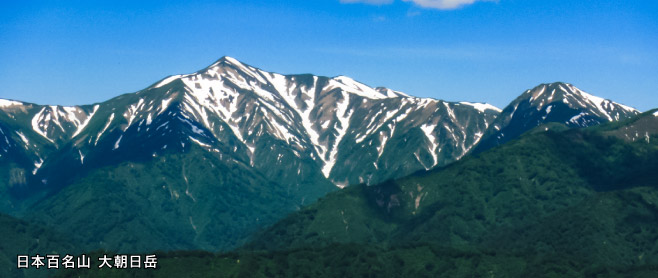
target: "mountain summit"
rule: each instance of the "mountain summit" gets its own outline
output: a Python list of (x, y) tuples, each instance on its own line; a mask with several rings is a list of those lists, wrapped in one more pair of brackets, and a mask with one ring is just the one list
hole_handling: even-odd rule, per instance
[[(496, 116), (500, 110), (492, 106), (448, 102), (426, 98), (417, 98), (385, 88), (372, 88), (344, 75), (332, 78), (309, 75), (282, 75), (264, 71), (242, 63), (231, 57), (223, 57), (211, 66), (192, 74), (171, 76), (159, 82), (147, 90), (166, 88), (173, 94), (181, 94), (179, 103), (192, 120), (200, 123), (218, 138), (219, 130), (214, 130), (216, 120), (224, 123), (238, 142), (239, 147), (254, 167), (263, 167), (260, 162), (276, 160), (265, 156), (297, 159), (301, 157), (311, 159), (325, 177), (340, 185), (366, 182), (371, 183), (439, 165), (444, 165), (461, 157), (476, 144), (478, 139), (469, 135), (481, 133)], [(261, 152), (269, 143), (263, 142), (263, 133), (293, 149)], [(266, 170), (272, 169), (269, 162)], [(147, 111), (155, 109), (148, 106)]]
[(542, 84), (526, 91), (506, 107), (486, 132), (476, 150), (478, 152), (500, 145), (519, 136), (525, 132), (544, 123), (555, 122), (563, 124), (569, 127), (587, 127), (603, 123), (628, 119), (639, 114), (636, 109), (609, 100), (594, 96), (583, 91), (568, 83), (556, 82), (557, 83)]

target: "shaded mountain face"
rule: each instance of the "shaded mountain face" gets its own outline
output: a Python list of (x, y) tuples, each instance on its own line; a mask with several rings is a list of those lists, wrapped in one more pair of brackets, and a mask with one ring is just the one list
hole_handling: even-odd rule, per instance
[(569, 127), (586, 127), (608, 122), (618, 121), (631, 118), (640, 113), (636, 109), (591, 95), (570, 84), (558, 82), (547, 84), (542, 84), (525, 92), (506, 107), (485, 133), (481, 141), (476, 148), (475, 152), (480, 152), (502, 144), (519, 136), (525, 132), (542, 124), (552, 122), (561, 123)]
[(248, 236), (262, 227), (270, 225), (291, 211), (297, 210), (303, 201), (311, 202), (337, 187), (319, 176), (312, 184), (304, 184), (297, 188), (269, 180), (245, 164), (223, 155), (207, 151), (193, 144), (183, 152), (169, 152), (150, 159), (124, 162), (91, 170), (87, 174), (31, 207), (23, 216), (24, 219), (50, 226), (53, 230), (66, 234), (87, 250), (103, 249), (124, 252), (145, 252), (155, 250), (228, 250), (242, 244)]
[[(248, 248), (274, 250), (351, 243), (391, 246), (407, 246), (415, 244), (435, 244), (449, 248), (462, 248), (487, 252), (495, 249), (495, 254), (526, 254), (530, 260), (544, 258), (567, 258), (583, 265), (623, 266), (647, 264), (657, 264), (658, 246), (655, 241), (658, 231), (653, 224), (657, 218), (658, 177), (655, 170), (658, 165), (658, 117), (652, 111), (624, 121), (585, 129), (566, 129), (558, 124), (541, 126), (506, 144), (474, 156), (469, 156), (446, 167), (373, 186), (353, 186), (328, 195), (316, 203), (291, 215), (255, 237)], [(636, 140), (627, 138), (640, 133)]]

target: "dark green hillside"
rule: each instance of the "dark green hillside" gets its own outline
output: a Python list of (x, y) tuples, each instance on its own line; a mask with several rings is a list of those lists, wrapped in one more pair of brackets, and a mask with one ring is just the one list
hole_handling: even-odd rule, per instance
[[(183, 249), (226, 250), (237, 246), (244, 242), (247, 236), (259, 227), (273, 223), (278, 217), (296, 209), (300, 197), (288, 192), (286, 187), (267, 180), (250, 169), (229, 157), (221, 156), (192, 147), (184, 153), (170, 153), (142, 162), (125, 162), (95, 170), (37, 205), (26, 215), (26, 219), (46, 224), (60, 232), (72, 234), (88, 250), (100, 248), (124, 252)], [(308, 194), (308, 199), (313, 200), (323, 193), (333, 189), (334, 185), (327, 183), (314, 186), (317, 191), (311, 192), (298, 191), (293, 194)]]
[[(234, 253), (222, 254), (183, 252), (160, 254), (160, 269), (152, 271), (61, 272), (62, 277), (105, 274), (109, 277), (165, 277), (170, 276), (215, 277), (658, 277), (658, 135), (658, 129), (651, 128), (658, 118), (647, 113), (632, 121), (595, 128), (572, 130), (556, 124), (538, 127), (520, 138), (476, 156), (468, 157), (447, 167), (374, 186), (354, 186), (332, 193), (254, 236), (251, 242)], [(649, 134), (648, 138), (630, 139), (641, 127)]]
[(46, 277), (54, 273), (43, 270), (42, 272), (35, 269), (21, 270), (17, 270), (17, 256), (20, 254), (33, 256), (37, 254), (44, 256), (47, 254), (76, 254), (77, 250), (71, 242), (75, 242), (71, 238), (64, 234), (59, 234), (54, 232), (50, 229), (37, 225), (31, 224), (0, 213), (0, 276), (5, 277)]
[[(658, 214), (658, 141), (656, 129), (644, 140), (624, 140), (618, 131), (626, 127), (615, 126), (577, 130), (542, 126), (514, 141), (476, 156), (466, 158), (448, 167), (373, 186), (356, 186), (329, 195), (317, 203), (291, 215), (257, 236), (247, 247), (252, 249), (283, 250), (290, 247), (327, 246), (336, 242), (345, 243), (373, 244), (390, 247), (411, 243), (426, 243), (465, 250), (511, 254), (531, 254), (532, 261), (561, 256), (585, 264), (601, 265), (606, 267), (657, 264)], [(640, 122), (653, 122), (658, 118), (645, 114), (645, 118), (627, 122), (627, 126)]]
[(630, 143), (595, 132), (574, 130), (555, 132), (550, 130), (545, 132), (534, 132), (508, 144), (475, 157), (470, 157), (445, 168), (369, 187), (355, 186), (328, 196), (320, 202), (292, 215), (265, 232), (252, 243), (252, 247), (277, 249), (324, 241), (335, 242), (396, 242), (402, 240), (439, 242), (453, 246), (475, 243), (493, 230), (535, 223), (540, 220), (596, 196), (601, 192), (641, 186), (655, 186), (658, 155), (657, 143), (639, 142)]
[(443, 247), (435, 244), (420, 244), (383, 248), (372, 245), (352, 244), (334, 244), (321, 248), (310, 248), (263, 252), (239, 252), (216, 254), (200, 251), (183, 251), (164, 253), (157, 253), (158, 269), (96, 269), (62, 270), (54, 277), (224, 277), (412, 277), (549, 277), (554, 278), (585, 277), (610, 278), (614, 277), (635, 278), (650, 278), (658, 276), (658, 266), (652, 265), (622, 266), (608, 266), (594, 265), (567, 257), (558, 256), (544, 257), (531, 253), (506, 254), (494, 251), (467, 251)]
[(574, 206), (542, 219), (540, 223), (516, 227), (510, 230), (502, 229), (485, 237), (483, 246), (490, 250), (512, 250), (552, 257), (559, 256), (571, 260), (599, 266), (622, 265), (658, 265), (658, 224), (658, 189), (646, 187), (638, 187), (633, 189), (612, 191), (601, 193)]

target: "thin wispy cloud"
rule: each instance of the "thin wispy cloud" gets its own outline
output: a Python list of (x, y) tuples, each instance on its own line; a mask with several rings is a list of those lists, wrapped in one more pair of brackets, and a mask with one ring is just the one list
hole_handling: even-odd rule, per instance
[[(497, 0), (401, 0), (407, 2), (411, 2), (418, 6), (423, 8), (445, 10), (451, 10), (456, 9), (479, 2), (497, 2)], [(340, 0), (341, 3), (361, 3), (373, 5), (379, 5), (392, 4), (395, 0)]]
[(473, 4), (476, 2), (491, 2), (496, 0), (402, 0), (408, 2), (412, 2), (417, 5), (424, 8), (430, 8), (444, 10), (449, 10), (456, 9), (460, 8), (464, 6)]

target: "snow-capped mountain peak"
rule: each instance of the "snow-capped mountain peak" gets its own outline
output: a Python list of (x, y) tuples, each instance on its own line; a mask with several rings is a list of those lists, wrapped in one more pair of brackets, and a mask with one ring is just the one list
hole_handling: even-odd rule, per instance
[(636, 109), (587, 93), (568, 83), (557, 82), (555, 83), (543, 84), (528, 90), (507, 106), (486, 133), (477, 149), (481, 151), (501, 144), (519, 136), (524, 132), (544, 123), (553, 122), (561, 123), (571, 127), (585, 127), (599, 124), (604, 122), (617, 121), (632, 117), (640, 113)]
[(520, 98), (529, 98), (529, 101), (538, 111), (543, 109), (556, 101), (560, 101), (573, 109), (585, 108), (589, 110), (588, 114), (593, 114), (598, 117), (606, 118), (609, 121), (618, 121), (623, 115), (628, 113), (635, 114), (640, 113), (636, 109), (596, 96), (590, 94), (568, 83), (556, 82), (557, 83), (543, 84), (525, 92)]
[[(270, 164), (283, 163), (285, 157), (290, 161), (311, 159), (321, 174), (338, 184), (369, 183), (450, 162), (466, 154), (481, 137), (470, 134), (482, 134), (500, 110), (487, 104), (453, 103), (427, 98), (417, 98), (386, 88), (372, 88), (347, 76), (327, 77), (309, 75), (285, 75), (269, 72), (250, 66), (230, 57), (223, 57), (211, 65), (195, 73), (170, 76), (133, 95), (125, 95), (104, 103), (93, 118), (101, 122), (94, 125), (98, 130), (88, 132), (89, 143), (95, 146), (105, 140), (111, 140), (107, 147), (117, 152), (131, 145), (130, 141), (142, 137), (125, 134), (132, 132), (149, 132), (156, 136), (166, 136), (175, 126), (172, 122), (179, 122), (188, 144), (182, 141), (179, 145), (195, 144), (210, 151), (219, 151), (217, 143), (233, 145), (230, 155), (264, 171), (282, 173)], [(286, 167), (298, 167), (285, 175), (303, 172), (303, 164), (294, 164)], [(391, 148), (389, 144), (408, 146)], [(414, 140), (413, 144), (405, 144), (406, 140)]]

